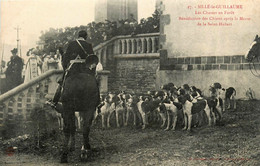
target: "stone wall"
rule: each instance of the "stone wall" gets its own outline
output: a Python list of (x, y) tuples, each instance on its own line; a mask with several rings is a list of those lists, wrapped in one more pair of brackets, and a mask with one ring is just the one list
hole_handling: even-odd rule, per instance
[(120, 90), (124, 90), (128, 92), (132, 92), (133, 91), (137, 93), (143, 93), (148, 91), (149, 90), (154, 90), (156, 87), (156, 72), (159, 68), (159, 59), (157, 58), (137, 59), (133, 58), (127, 59), (123, 59), (117, 58), (114, 63), (115, 63), (114, 68), (110, 72), (108, 84), (109, 86), (109, 90), (112, 91)]
[(108, 77), (108, 91), (115, 91), (122, 90), (130, 92), (133, 91), (140, 93), (146, 92), (149, 90), (154, 90), (156, 87), (156, 71), (159, 70), (160, 61), (159, 56), (159, 33), (150, 33), (148, 34), (142, 34), (131, 36), (132, 35), (114, 37), (114, 38), (95, 47), (94, 50), (96, 54), (99, 58), (102, 65), (104, 69), (110, 71)]
[[(244, 56), (240, 55), (232, 56), (219, 56), (197, 57), (188, 57), (168, 58), (167, 51), (161, 51), (160, 67), (160, 71), (157, 72), (157, 79), (156, 83), (158, 87), (164, 84), (171, 82), (178, 86), (180, 86), (186, 83), (190, 85), (193, 85), (201, 89), (206, 96), (209, 95), (209, 86), (215, 82), (221, 83), (224, 88), (233, 87), (237, 90), (237, 98), (241, 99), (245, 99), (247, 98), (246, 94), (247, 90), (252, 89), (255, 95), (255, 98), (260, 99), (260, 88), (256, 82), (260, 82), (260, 79), (252, 74), (250, 68), (250, 64), (245, 60)], [(256, 69), (260, 71), (260, 64), (255, 64)]]
[[(255, 77), (250, 69), (250, 65), (245, 59), (243, 55), (247, 52), (256, 34), (259, 34), (260, 17), (260, 13), (256, 11), (260, 3), (252, 0), (242, 1), (224, 1), (226, 0), (212, 1), (202, 0), (182, 1), (162, 0), (160, 8), (162, 13), (160, 21), (160, 71), (157, 72), (157, 78), (156, 82), (157, 88), (161, 85), (172, 82), (178, 86), (182, 85), (186, 83), (197, 86), (207, 94), (210, 85), (215, 82), (221, 83), (224, 88), (233, 86), (237, 91), (237, 98), (246, 98), (246, 91), (250, 88), (254, 91), (256, 99), (260, 99), (259, 77)], [(231, 26), (222, 26), (222, 22), (229, 17), (229, 21), (225, 21)], [(236, 5), (241, 8), (231, 8), (227, 9), (227, 5)], [(254, 67), (260, 72), (260, 64), (258, 63)], [(198, 18), (199, 21), (191, 19), (189, 18)], [(212, 7), (218, 6), (217, 9)], [(215, 19), (217, 17), (220, 19)]]

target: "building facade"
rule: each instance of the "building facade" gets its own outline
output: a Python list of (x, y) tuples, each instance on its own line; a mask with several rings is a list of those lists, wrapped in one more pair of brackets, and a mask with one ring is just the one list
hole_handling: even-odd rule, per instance
[(138, 7), (137, 0), (96, 0), (95, 9), (95, 22), (104, 22), (105, 20), (114, 21), (129, 19), (133, 18), (133, 19), (137, 20), (138, 16)]
[[(230, 1), (221, 0), (208, 2), (207, 0), (185, 1), (162, 0), (161, 4), (162, 14), (160, 21), (160, 69), (157, 73), (157, 84), (158, 86), (171, 82), (178, 86), (185, 84), (193, 85), (201, 89), (207, 96), (209, 86), (215, 82), (221, 83), (224, 88), (233, 87), (237, 90), (237, 98), (247, 98), (246, 93), (249, 89), (253, 89), (255, 93), (255, 98), (260, 98), (259, 78), (254, 76), (251, 72), (249, 63), (244, 57), (255, 37), (259, 33), (260, 21), (260, 14), (257, 7), (260, 3), (253, 0), (241, 1), (230, 0)], [(258, 62), (254, 69), (260, 70)]]

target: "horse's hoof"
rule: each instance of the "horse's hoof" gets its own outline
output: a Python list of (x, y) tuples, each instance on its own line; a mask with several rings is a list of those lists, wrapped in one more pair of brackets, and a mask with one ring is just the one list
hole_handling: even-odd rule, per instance
[(170, 128), (166, 128), (165, 130), (164, 128), (164, 131), (168, 131), (169, 129)]
[(68, 158), (67, 153), (63, 153), (61, 156), (60, 164), (61, 163), (68, 163)]
[(89, 161), (91, 156), (91, 150), (81, 150), (80, 160), (83, 162)]

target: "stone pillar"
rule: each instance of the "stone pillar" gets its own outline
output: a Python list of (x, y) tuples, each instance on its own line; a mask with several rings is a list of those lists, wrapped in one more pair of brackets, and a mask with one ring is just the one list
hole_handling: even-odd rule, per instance
[(99, 58), (100, 63), (103, 63), (103, 59), (102, 50), (101, 48), (98, 52)]
[(99, 82), (100, 88), (99, 86), (100, 90), (101, 95), (102, 94), (106, 94), (108, 91), (108, 76), (110, 72), (106, 70), (104, 70), (99, 72), (98, 71)]
[(115, 44), (115, 48), (117, 48), (114, 50), (117, 50), (116, 54), (121, 54), (122, 52), (122, 40), (117, 40)]
[(101, 55), (99, 51), (95, 51), (97, 52), (95, 53), (98, 57), (100, 62), (101, 58)]
[(145, 39), (143, 38), (141, 38), (141, 42), (142, 48), (141, 53), (145, 53)]
[(155, 53), (156, 51), (156, 45), (155, 47), (156, 42), (156, 38), (154, 37), (152, 37), (152, 53)]
[(126, 39), (127, 53), (128, 54), (130, 54), (130, 49), (131, 51), (130, 44), (131, 40), (130, 39)]
[(146, 49), (147, 47), (146, 53), (150, 53), (151, 51), (150, 47), (151, 48), (150, 38), (147, 38), (147, 40), (146, 47), (147, 45)]
[(103, 63), (100, 63), (104, 66), (102, 67), (106, 67), (107, 61), (107, 47), (104, 47), (103, 52)]
[(122, 42), (121, 41), (122, 45), (122, 50), (121, 54), (125, 54), (125, 40), (121, 40)]
[(135, 54), (136, 53), (135, 50), (134, 39), (131, 39), (132, 45), (132, 47), (131, 54)]

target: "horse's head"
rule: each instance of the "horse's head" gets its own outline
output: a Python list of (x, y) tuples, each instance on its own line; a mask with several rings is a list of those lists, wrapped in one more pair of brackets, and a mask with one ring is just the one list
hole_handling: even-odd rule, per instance
[(260, 36), (259, 38), (257, 34), (256, 36), (248, 51), (245, 55), (245, 59), (248, 59), (246, 60), (251, 61), (256, 57), (260, 56)]

